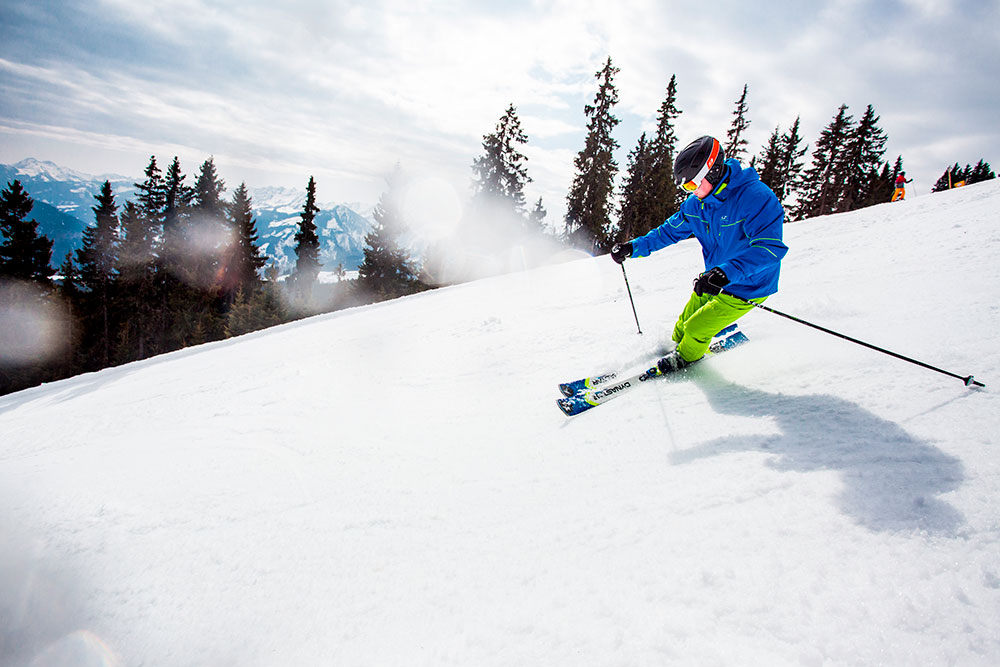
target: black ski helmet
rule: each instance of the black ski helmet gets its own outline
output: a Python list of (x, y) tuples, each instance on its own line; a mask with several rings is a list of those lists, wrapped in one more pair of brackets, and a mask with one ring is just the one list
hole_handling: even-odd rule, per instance
[(719, 142), (711, 136), (704, 136), (692, 142), (678, 153), (674, 163), (674, 178), (676, 186), (681, 187), (686, 183), (694, 183), (692, 190), (697, 188), (703, 178), (715, 186), (721, 180), (724, 168), (724, 152)]

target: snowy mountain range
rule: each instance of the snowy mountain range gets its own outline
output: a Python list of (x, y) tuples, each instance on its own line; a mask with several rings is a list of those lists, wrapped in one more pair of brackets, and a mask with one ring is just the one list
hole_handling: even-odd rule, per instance
[(625, 265), (644, 335), (638, 336), (621, 268), (605, 256), (564, 262), (342, 311), (0, 396), (0, 665), (51, 665), (410, 665), (506, 667), (512, 665), (764, 665), (768, 666), (951, 665), (992, 667), (1000, 663), (1000, 399), (998, 273), (1000, 179), (968, 187), (786, 225), (780, 289), (767, 306), (979, 380), (982, 389), (757, 309), (739, 321), (750, 342), (571, 419), (556, 409), (557, 383), (604, 370), (645, 367), (656, 358), (703, 262), (700, 245), (691, 239)]
[[(110, 182), (119, 205), (135, 197), (135, 183), (143, 179), (113, 174), (90, 175), (62, 167), (54, 163), (28, 158), (11, 165), (0, 164), (0, 187), (5, 188), (10, 181), (18, 179), (36, 203), (31, 216), (39, 222), (41, 233), (54, 240), (53, 264), (58, 267), (67, 253), (81, 247), (83, 229), (93, 223), (94, 197), (106, 180)], [(305, 200), (305, 190), (268, 186), (257, 188), (249, 188), (257, 221), (259, 244), (263, 252), (276, 263), (282, 273), (287, 273), (295, 265), (294, 237)], [(363, 259), (364, 237), (372, 228), (371, 208), (359, 204), (321, 203), (316, 222), (321, 245), (320, 259), (325, 270), (333, 270), (341, 263), (346, 270), (354, 270)]]

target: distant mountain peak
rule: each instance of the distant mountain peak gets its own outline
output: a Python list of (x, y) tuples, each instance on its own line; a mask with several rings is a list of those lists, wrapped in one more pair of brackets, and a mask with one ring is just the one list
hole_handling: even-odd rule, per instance
[(88, 182), (109, 180), (113, 182), (130, 181), (128, 177), (115, 174), (92, 175), (68, 168), (63, 167), (53, 162), (29, 157), (9, 166), (14, 168), (18, 174), (33, 178), (49, 181), (74, 182)]
[(12, 165), (20, 175), (47, 180), (66, 181), (88, 181), (93, 179), (77, 171), (61, 167), (53, 162), (40, 160), (33, 158), (26, 158)]

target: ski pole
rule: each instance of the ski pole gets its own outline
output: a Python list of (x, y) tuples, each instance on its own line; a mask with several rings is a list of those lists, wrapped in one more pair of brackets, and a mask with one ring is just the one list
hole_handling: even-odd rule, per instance
[(621, 266), (626, 286), (627, 291), (637, 326), (638, 333), (642, 335), (641, 327), (638, 319), (628, 280), (624, 265), (622, 262)]
[(722, 293), (761, 309), (849, 341), (931, 370), (962, 380), (967, 387), (973, 385), (981, 387), (986, 387), (983, 383), (976, 381), (972, 375), (962, 376), (931, 365), (857, 339), (812, 323), (752, 301), (747, 300), (724, 291)]

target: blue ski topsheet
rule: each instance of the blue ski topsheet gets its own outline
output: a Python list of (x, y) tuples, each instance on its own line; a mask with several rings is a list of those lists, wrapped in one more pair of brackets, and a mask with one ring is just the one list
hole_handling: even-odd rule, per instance
[[(612, 382), (619, 376), (619, 372), (610, 372), (558, 385), (563, 396), (570, 397), (582, 392), (595, 390)], [(729, 349), (748, 340), (746, 336), (738, 328), (737, 323), (733, 323), (716, 334), (710, 347), (710, 353)], [(720, 346), (722, 349), (712, 349)]]
[[(663, 375), (655, 366), (635, 376), (619, 380), (619, 373), (606, 373), (559, 385), (560, 390), (565, 397), (557, 400), (558, 407), (568, 416), (573, 416), (608, 401), (645, 381)], [(709, 354), (717, 354), (750, 341), (735, 323), (717, 333), (709, 349)]]

